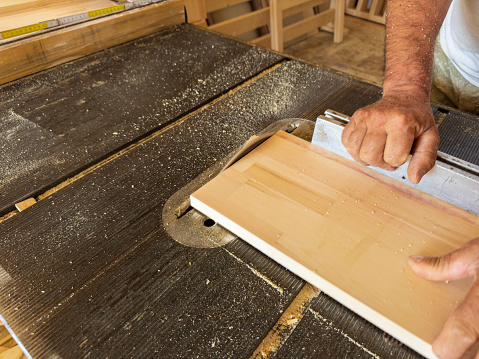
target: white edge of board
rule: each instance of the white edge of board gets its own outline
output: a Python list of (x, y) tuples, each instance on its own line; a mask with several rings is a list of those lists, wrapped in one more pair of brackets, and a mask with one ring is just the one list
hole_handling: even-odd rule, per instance
[(221, 225), (272, 259), (309, 283), (315, 286), (328, 295), (357, 314), (419, 353), (425, 357), (431, 359), (437, 359), (437, 356), (433, 353), (431, 345), (422, 339), (397, 324), (334, 285), (280, 251), (223, 215), (202, 202), (191, 195), (190, 198), (191, 206)]

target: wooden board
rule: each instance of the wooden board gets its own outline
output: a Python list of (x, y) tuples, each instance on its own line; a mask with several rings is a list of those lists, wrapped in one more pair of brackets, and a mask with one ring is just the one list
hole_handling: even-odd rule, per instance
[(281, 131), (254, 150), (191, 196), (192, 205), (289, 269), (423, 355), (433, 357), (431, 345), (447, 318), (465, 294), (470, 284), (469, 280), (446, 283), (436, 283), (417, 278), (408, 267), (407, 256), (414, 254), (437, 256), (452, 251), (479, 235), (478, 217), (380, 174), (373, 170), (343, 158)]
[(45, 1), (36, 0), (32, 1), (8, 1), (4, 4), (0, 3), (0, 31), (9, 30), (46, 21), (90, 11), (109, 7), (117, 5), (114, 1), (108, 0), (65, 0), (57, 1), (49, 0)]

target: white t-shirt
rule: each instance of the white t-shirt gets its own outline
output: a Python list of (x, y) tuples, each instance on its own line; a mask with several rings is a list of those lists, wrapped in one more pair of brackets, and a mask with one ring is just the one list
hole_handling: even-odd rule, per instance
[(440, 43), (444, 52), (452, 62), (464, 78), (479, 88), (479, 0), (453, 0), (440, 31)]

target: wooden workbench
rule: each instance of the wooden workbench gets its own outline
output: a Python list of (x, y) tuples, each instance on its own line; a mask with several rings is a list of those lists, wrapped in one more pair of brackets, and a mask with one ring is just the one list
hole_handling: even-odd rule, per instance
[[(313, 120), (330, 107), (351, 116), (355, 110), (380, 98), (381, 90), (373, 85), (227, 38), (188, 24), (180, 24), (134, 41), (63, 64), (1, 86), (0, 113), (0, 172), (0, 315), (21, 346), (32, 358), (127, 357), (215, 358), (368, 357), (415, 358), (419, 356), (238, 239), (229, 240), (226, 245), (202, 248), (184, 245), (215, 234), (208, 222), (172, 216), (171, 212), (235, 150), (251, 136), (279, 119), (298, 117)], [(477, 165), (478, 125), (476, 117), (432, 104), (442, 137), (441, 150)], [(18, 213), (15, 204), (33, 196), (38, 203)]]

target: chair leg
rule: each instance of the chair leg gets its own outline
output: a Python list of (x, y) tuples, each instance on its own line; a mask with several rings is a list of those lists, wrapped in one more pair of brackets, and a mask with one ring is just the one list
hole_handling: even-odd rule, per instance
[(334, 35), (333, 39), (334, 43), (339, 43), (343, 41), (344, 29), (344, 24), (345, 4), (345, 0), (332, 0), (335, 4), (335, 12), (334, 31)]
[(271, 48), (276, 51), (283, 51), (283, 26), (282, 11), (281, 7), (279, 3), (282, 0), (270, 0), (270, 23), (271, 29), (270, 27), (271, 39)]
[(205, 5), (204, 0), (185, 0), (186, 14), (187, 12), (188, 22), (191, 23), (198, 23), (206, 20), (207, 14), (205, 9)]

